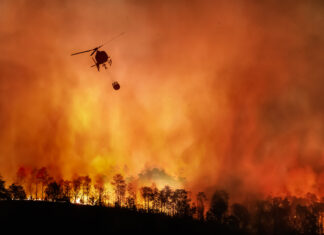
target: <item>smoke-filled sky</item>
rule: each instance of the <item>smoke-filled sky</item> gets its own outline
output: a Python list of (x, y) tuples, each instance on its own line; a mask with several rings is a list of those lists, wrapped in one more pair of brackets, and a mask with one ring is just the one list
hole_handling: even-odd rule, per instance
[[(19, 166), (32, 168), (46, 166), (55, 177), (71, 177), (76, 174), (104, 174), (108, 177), (120, 172), (130, 177), (141, 177), (148, 180), (150, 175), (161, 183), (187, 188), (193, 191), (212, 191), (219, 188), (227, 190), (234, 199), (249, 195), (287, 194), (302, 195), (308, 191), (324, 196), (324, 98), (324, 1), (281, 0), (249, 1), (133, 0), (44, 1), (38, 0), (0, 0), (0, 171), (3, 176), (13, 179)], [(101, 48), (113, 58), (112, 66), (100, 72), (90, 66), (94, 63), (87, 53), (72, 57), (71, 53), (96, 47), (122, 32), (126, 34)], [(122, 85), (119, 91), (112, 90), (112, 81), (117, 81)]]

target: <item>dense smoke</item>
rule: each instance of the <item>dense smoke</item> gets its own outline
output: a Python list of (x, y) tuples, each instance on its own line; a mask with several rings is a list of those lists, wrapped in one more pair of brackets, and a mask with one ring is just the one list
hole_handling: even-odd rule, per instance
[[(243, 199), (246, 195), (287, 194), (302, 195), (309, 191), (323, 196), (324, 172), (323, 146), (324, 136), (324, 76), (323, 66), (324, 56), (324, 5), (322, 1), (172, 1), (93, 1), (18, 1), (0, 0), (0, 42), (2, 50), (0, 56), (0, 171), (3, 176), (14, 179), (16, 170), (21, 166), (32, 168), (45, 166), (57, 177), (63, 176), (69, 178), (76, 174), (105, 175), (109, 178), (117, 172), (135, 177), (153, 169), (167, 179), (191, 190), (213, 192), (217, 187), (227, 190), (233, 199)], [(113, 59), (112, 67), (99, 73), (91, 67), (92, 61), (87, 54), (70, 57), (71, 52), (93, 48), (121, 32), (125, 32), (124, 36), (103, 47)], [(111, 83), (116, 80), (122, 85), (119, 91), (112, 90)]]

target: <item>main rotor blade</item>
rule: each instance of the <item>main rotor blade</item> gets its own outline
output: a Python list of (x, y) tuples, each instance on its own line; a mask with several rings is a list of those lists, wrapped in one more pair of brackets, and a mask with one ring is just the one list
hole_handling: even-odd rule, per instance
[(93, 52), (89, 55), (91, 56), (100, 48), (105, 45), (111, 42), (124, 34), (124, 32), (121, 33), (112, 38), (108, 41), (97, 47), (93, 49), (88, 50), (75, 53), (71, 54), (71, 56), (76, 55), (83, 53), (84, 53), (92, 51)]
[(94, 48), (93, 51), (90, 55), (91, 57), (101, 46), (98, 47)]
[(91, 49), (89, 50), (83, 51), (71, 54), (71, 56), (83, 53), (89, 52), (94, 50), (95, 49)]
[(123, 32), (119, 34), (112, 38), (106, 42), (104, 43), (100, 46), (98, 48), (102, 47), (102, 46), (107, 44), (111, 42), (124, 34), (126, 32)]

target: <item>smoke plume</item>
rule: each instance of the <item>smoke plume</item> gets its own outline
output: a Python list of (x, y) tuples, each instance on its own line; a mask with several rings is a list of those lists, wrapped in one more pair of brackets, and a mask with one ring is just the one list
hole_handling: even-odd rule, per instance
[[(0, 0), (0, 171), (3, 176), (14, 179), (16, 171), (20, 166), (32, 168), (46, 166), (55, 177), (71, 177), (76, 174), (105, 175), (109, 177), (118, 172), (129, 176), (140, 177), (141, 172), (156, 172), (172, 182), (176, 179), (186, 179), (177, 181), (194, 192), (203, 191), (211, 192), (217, 188), (226, 189), (233, 198), (241, 199), (249, 195), (285, 194), (302, 195), (309, 191), (323, 196), (324, 162), (323, 153), (324, 131), (324, 73), (323, 69), (324, 53), (324, 5), (322, 1), (221, 1), (150, 1), (146, 0), (104, 1), (100, 0), (76, 1), (18, 1)], [(93, 62), (87, 53), (72, 57), (71, 53), (96, 47), (121, 32), (126, 35), (102, 47), (113, 58), (112, 66), (100, 72), (90, 67)], [(115, 92), (111, 85), (114, 80), (121, 84), (121, 89)]]

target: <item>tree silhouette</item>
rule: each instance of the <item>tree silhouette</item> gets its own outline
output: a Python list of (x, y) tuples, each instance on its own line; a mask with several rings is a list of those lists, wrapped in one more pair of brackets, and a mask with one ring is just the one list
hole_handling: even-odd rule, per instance
[(250, 220), (250, 216), (249, 212), (246, 207), (240, 204), (236, 203), (231, 206), (232, 216), (234, 216), (238, 222), (238, 228), (244, 231), (246, 230)]
[(207, 200), (207, 198), (204, 192), (199, 192), (196, 197), (197, 199), (197, 218), (200, 220), (204, 220), (205, 203)]
[(126, 199), (126, 204), (127, 208), (135, 210), (136, 208), (136, 203), (134, 198), (130, 196), (129, 195)]
[(271, 202), (268, 200), (259, 200), (255, 202), (256, 206), (256, 210), (254, 214), (254, 221), (253, 226), (259, 235), (260, 234), (272, 234), (273, 226), (272, 216), (271, 209)]
[[(29, 170), (28, 171), (24, 168), (20, 168), (18, 173), (22, 174), (25, 170), (26, 175), (25, 176), (25, 180), (24, 180), (26, 188), (26, 192), (28, 196), (29, 199), (33, 199), (33, 176)], [(17, 182), (20, 183), (19, 180), (20, 177), (18, 176), (19, 177)]]
[(128, 196), (126, 199), (126, 203), (128, 208), (132, 209), (136, 209), (136, 186), (134, 181), (130, 182), (129, 182), (127, 186), (127, 190)]
[(174, 192), (175, 204), (176, 214), (179, 216), (189, 216), (190, 214), (190, 203), (191, 199), (188, 196), (188, 191), (187, 191), (184, 189), (176, 189)]
[(63, 180), (62, 185), (61, 183), (62, 187), (62, 190), (63, 196), (66, 200), (70, 202), (71, 198), (72, 184), (72, 182), (68, 180)]
[(314, 211), (313, 210), (313, 205), (310, 205), (309, 207), (301, 205), (297, 205), (296, 210), (297, 230), (298, 231), (302, 234), (319, 234), (320, 229), (318, 225), (318, 214)]
[(108, 202), (110, 198), (110, 196), (107, 189), (104, 188), (102, 199), (103, 201), (103, 205), (106, 206), (108, 205)]
[[(45, 167), (43, 167), (39, 169), (36, 174), (36, 181), (37, 183), (41, 183), (41, 198), (43, 201), (44, 195), (44, 188), (47, 184), (49, 179), (49, 175), (47, 171), (47, 168)], [(36, 187), (37, 189), (37, 186)]]
[(96, 204), (101, 206), (103, 202), (104, 190), (104, 176), (102, 175), (97, 175), (96, 180), (94, 187), (96, 191), (98, 196), (97, 197)]
[[(189, 209), (189, 215), (187, 215), (193, 218), (195, 217), (193, 216), (197, 214), (197, 207), (195, 203), (196, 202), (192, 202)], [(203, 221), (203, 220), (204, 219), (200, 220)]]
[(207, 213), (207, 220), (211, 221), (215, 221), (216, 223), (221, 224), (222, 223), (228, 208), (228, 201), (229, 197), (227, 193), (225, 191), (221, 190), (217, 190), (213, 195), (211, 199), (210, 208), (208, 212)]
[(91, 178), (87, 175), (83, 177), (82, 186), (83, 189), (82, 190), (84, 195), (86, 195), (87, 199), (87, 203), (89, 203), (89, 197), (91, 186)]
[(276, 198), (267, 199), (269, 200), (271, 206), (270, 211), (272, 219), (273, 228), (272, 228), (274, 233), (277, 234), (288, 234), (291, 232), (290, 219), (291, 209), (290, 204), (287, 198), (274, 197)]
[(94, 196), (90, 196), (89, 199), (89, 203), (90, 205), (94, 205), (95, 203), (95, 197)]
[(21, 185), (17, 185), (13, 183), (9, 187), (9, 192), (11, 196), (11, 199), (16, 200), (22, 200), (26, 199), (26, 194), (24, 189)]
[(171, 191), (169, 206), (170, 206), (171, 214), (173, 217), (176, 213), (176, 205), (178, 198), (177, 200), (178, 195), (175, 191)]
[(142, 188), (141, 186), (140, 192), (142, 197), (144, 201), (144, 209), (145, 207), (148, 212), (150, 209), (150, 195), (152, 195), (152, 188), (147, 186), (143, 186)]
[(126, 191), (126, 184), (124, 179), (122, 175), (121, 174), (117, 174), (113, 176), (113, 179), (111, 183), (114, 187), (116, 199), (116, 204), (119, 206), (121, 206), (121, 204), (124, 198)]
[(169, 207), (169, 206), (171, 199), (170, 200), (172, 192), (172, 191), (170, 187), (166, 185), (160, 192), (159, 194), (160, 206), (161, 209), (159, 210), (166, 212), (167, 207)]
[(152, 207), (154, 211), (158, 211), (159, 205), (159, 191), (155, 184), (153, 183), (151, 186), (151, 195), (150, 193), (149, 198), (152, 203)]
[(6, 200), (10, 199), (9, 193), (5, 187), (5, 182), (0, 175), (0, 200)]
[(31, 173), (31, 180), (32, 182), (30, 183), (35, 184), (35, 198), (37, 201), (38, 197), (38, 185), (40, 182), (39, 178), (37, 177), (38, 171), (38, 169), (36, 168), (34, 168)]
[(75, 177), (77, 178), (73, 179), (72, 184), (73, 193), (74, 201), (76, 204), (77, 200), (81, 187), (81, 177)]
[(55, 202), (61, 198), (62, 190), (61, 185), (55, 181), (50, 183), (49, 183), (46, 188), (45, 191), (46, 196), (48, 200), (53, 201)]

